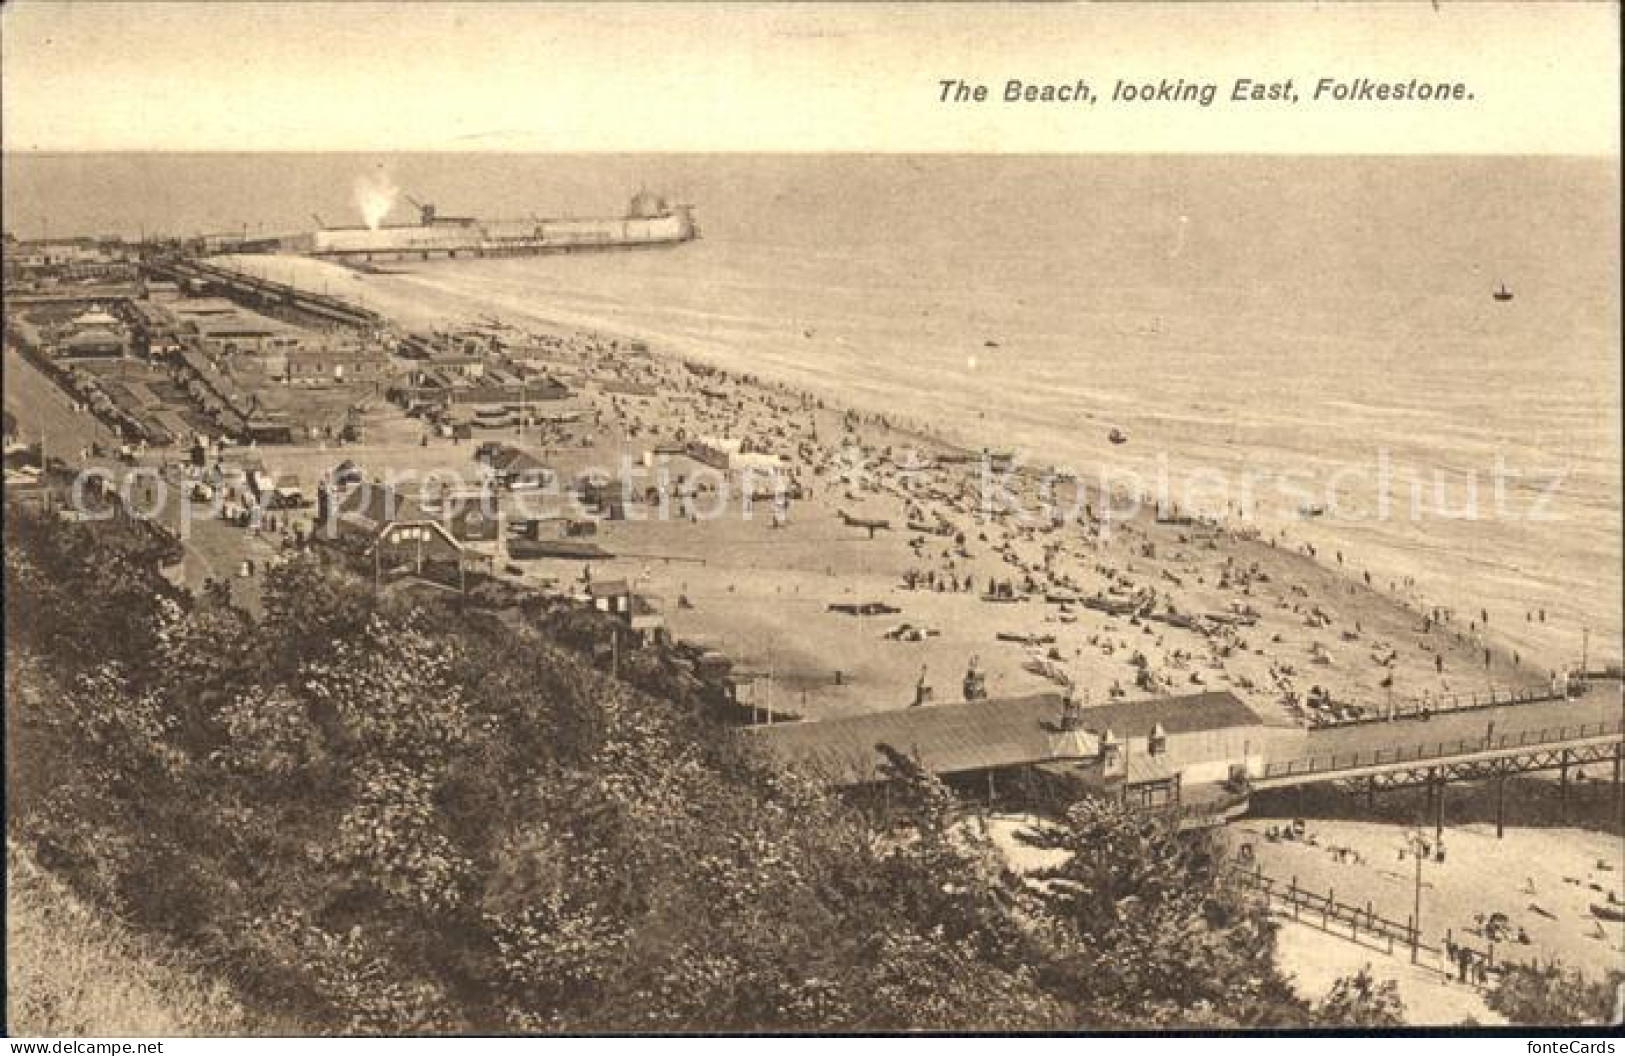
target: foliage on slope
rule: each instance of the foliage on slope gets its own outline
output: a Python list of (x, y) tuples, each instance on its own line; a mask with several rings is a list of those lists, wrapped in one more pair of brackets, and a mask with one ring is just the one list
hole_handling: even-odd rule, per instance
[[(598, 672), (529, 626), (463, 614), (452, 603), (406, 608), (307, 558), (270, 572), (257, 622), (220, 599), (175, 595), (157, 577), (138, 537), (104, 525), (66, 526), (9, 516), (5, 545), (11, 833), (88, 903), (220, 966), (221, 978), (262, 1013), (305, 1029), (347, 1033), (448, 1031), (1022, 1029), (1306, 1022), (1271, 963), (1272, 933), (1260, 911), (1225, 888), (1212, 840), (1108, 805), (1082, 803), (1048, 839), (1075, 853), (1069, 863), (1035, 882), (1012, 875), (987, 839), (961, 823), (947, 790), (899, 756), (894, 813), (881, 818), (753, 755), (739, 736), (675, 693), (662, 699)], [(659, 666), (643, 672), (642, 685), (658, 686)]]

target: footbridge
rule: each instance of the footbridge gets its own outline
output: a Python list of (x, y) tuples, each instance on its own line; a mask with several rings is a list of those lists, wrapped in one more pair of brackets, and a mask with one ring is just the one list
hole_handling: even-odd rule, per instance
[(1506, 822), (1506, 784), (1511, 777), (1538, 772), (1557, 772), (1560, 809), (1566, 814), (1571, 781), (1583, 778), (1586, 766), (1609, 773), (1617, 797), (1625, 793), (1625, 696), (1617, 679), (1592, 682), (1580, 696), (1384, 722), (1313, 730), (1293, 757), (1269, 760), (1249, 785), (1254, 792), (1330, 783), (1365, 795), (1371, 802), (1379, 792), (1404, 788), (1425, 788), (1437, 838), (1442, 833), (1446, 787), (1456, 782), (1491, 782), (1495, 790), (1497, 836), (1503, 836)]
[(1297, 755), (1266, 761), (1263, 773), (1252, 780), (1253, 789), (1263, 790), (1332, 782), (1360, 782), (1377, 789), (1430, 785), (1446, 781), (1482, 780), (1541, 770), (1560, 770), (1605, 762), (1617, 763), (1621, 744), (1625, 742), (1625, 711), (1618, 682), (1595, 684), (1582, 696), (1365, 724), (1311, 729)]

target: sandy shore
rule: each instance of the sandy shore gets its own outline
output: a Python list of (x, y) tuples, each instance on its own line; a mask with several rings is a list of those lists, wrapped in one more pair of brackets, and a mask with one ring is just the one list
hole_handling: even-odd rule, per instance
[[(1625, 923), (1602, 921), (1590, 913), (1590, 906), (1625, 897), (1621, 840), (1617, 835), (1570, 827), (1508, 828), (1498, 840), (1493, 824), (1446, 825), (1440, 838), (1446, 852), (1443, 862), (1431, 856), (1422, 867), (1421, 901), (1423, 940), (1438, 947), (1446, 937), (1488, 953), (1490, 942), (1481, 921), (1497, 913), (1506, 914), (1513, 939), (1496, 943), (1496, 959), (1518, 961), (1558, 959), (1597, 977), (1618, 966), (1625, 953)], [(1391, 919), (1408, 920), (1415, 893), (1415, 858), (1407, 849), (1407, 833), (1418, 832), (1431, 842), (1434, 829), (1371, 821), (1310, 819), (1306, 826), (1315, 843), (1270, 841), (1264, 836), (1273, 821), (1245, 818), (1226, 831), (1230, 840), (1251, 845), (1263, 873), (1321, 895), (1334, 891), (1338, 901), (1373, 906)], [(1528, 941), (1517, 941), (1520, 930)]]
[(1408, 1023), (1417, 1026), (1503, 1025), (1506, 1018), (1488, 1008), (1482, 989), (1456, 981), (1430, 966), (1411, 965), (1404, 950), (1389, 953), (1383, 949), (1357, 945), (1312, 926), (1278, 915), (1277, 962), (1282, 972), (1292, 979), (1299, 996), (1312, 1002), (1323, 1000), (1337, 981), (1366, 968), (1375, 979), (1396, 984)]
[[(1051, 493), (1068, 522), (1054, 525), (1039, 517), (1041, 480), (935, 461), (962, 448), (965, 438), (844, 408), (825, 395), (736, 374), (691, 371), (689, 350), (644, 334), (653, 355), (628, 354), (626, 340), (550, 316), (544, 290), (525, 302), (460, 297), (386, 274), (361, 275), (332, 265), (295, 258), (240, 258), (246, 267), (361, 300), (410, 328), (500, 321), (547, 349), (548, 364), (576, 390), (565, 404), (584, 424), (550, 434), (490, 436), (529, 446), (566, 475), (641, 465), (655, 446), (703, 436), (743, 439), (782, 458), (782, 472), (804, 492), (775, 528), (769, 503), (757, 503), (748, 519), (736, 487), (725, 515), (693, 523), (633, 504), (626, 520), (601, 523), (597, 542), (620, 557), (593, 565), (594, 578), (626, 578), (663, 599), (673, 633), (712, 644), (764, 678), (747, 694), (810, 717), (906, 706), (923, 679), (939, 700), (955, 700), (970, 656), (975, 658), (993, 696), (1051, 689), (1067, 678), (1086, 688), (1090, 702), (1225, 688), (1301, 719), (1308, 697), (1325, 696), (1321, 713), (1545, 684), (1567, 656), (1528, 653), (1483, 626), (1466, 598), (1451, 615), (1425, 607), (1405, 582), (1387, 582), (1308, 544), (1217, 523), (1161, 523), (1151, 508), (1108, 523), (1102, 498), (1063, 481)], [(368, 443), (341, 453), (264, 447), (257, 454), (271, 468), (315, 476), (339, 457), (354, 457), (372, 476), (391, 469), (472, 468), (473, 445), (436, 440), (422, 447), (419, 424), (384, 411), (368, 424)], [(529, 562), (526, 578), (570, 582), (583, 574), (579, 562)], [(896, 614), (858, 617), (832, 612), (831, 604), (864, 602), (894, 606)], [(1159, 619), (1110, 614), (1080, 604), (1086, 598), (1147, 608)], [(1177, 617), (1214, 614), (1229, 623), (1186, 628)], [(873, 538), (842, 515), (889, 522)], [(687, 476), (697, 467), (666, 458), (666, 472)], [(987, 515), (1012, 505), (1033, 516)], [(647, 386), (652, 396), (627, 395), (625, 384)]]

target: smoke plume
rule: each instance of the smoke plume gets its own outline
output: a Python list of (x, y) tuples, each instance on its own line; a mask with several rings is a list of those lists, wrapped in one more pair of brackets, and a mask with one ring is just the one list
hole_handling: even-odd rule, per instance
[(394, 206), (401, 192), (385, 172), (381, 170), (372, 174), (358, 177), (354, 185), (354, 195), (357, 206), (367, 227), (376, 231)]

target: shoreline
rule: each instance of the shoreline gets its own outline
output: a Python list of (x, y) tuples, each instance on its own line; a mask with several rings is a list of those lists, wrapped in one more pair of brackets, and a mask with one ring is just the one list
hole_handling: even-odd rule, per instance
[[(1560, 666), (1580, 660), (1581, 628), (1590, 623), (1593, 657), (1617, 664), (1625, 654), (1625, 630), (1567, 610), (1562, 599), (1576, 597), (1564, 577), (1546, 580), (1533, 570), (1497, 567), (1485, 570), (1491, 580), (1509, 584), (1501, 589), (1469, 592), (1453, 589), (1462, 577), (1406, 550), (1394, 539), (1364, 531), (1355, 523), (1337, 532), (1291, 511), (1259, 507), (1246, 516), (1238, 530), (1255, 530), (1294, 547), (1310, 546), (1325, 553), (1327, 565), (1339, 550), (1350, 568), (1367, 568), (1381, 580), (1415, 581), (1409, 600), (1420, 609), (1453, 609), (1462, 613), (1493, 609), (1509, 649), (1547, 657), (1547, 664)], [(436, 314), (442, 321), (497, 316), (522, 319), (563, 332), (574, 330), (645, 342), (657, 354), (696, 362), (749, 378), (764, 388), (813, 393), (825, 401), (872, 415), (888, 415), (893, 429), (916, 428), (930, 443), (974, 451), (998, 447), (995, 419), (967, 418), (951, 427), (919, 422), (911, 415), (891, 416), (886, 394), (841, 386), (839, 379), (815, 376), (769, 358), (764, 369), (727, 345), (614, 317), (615, 306), (605, 305), (605, 313), (562, 311), (547, 302), (545, 291), (502, 290), (488, 296), (449, 288), (438, 281), (435, 270), (448, 265), (404, 266), (381, 285), (365, 290), (366, 279), (358, 279), (353, 294), (410, 301), (409, 312), (422, 318)], [(302, 274), (308, 283), (334, 269), (331, 265), (295, 257), (235, 257), (236, 263), (273, 268), (291, 282)], [(1074, 467), (1082, 478), (1096, 480), (1116, 474), (1116, 464), (1090, 456)], [(1510, 584), (1517, 577), (1527, 577), (1536, 596), (1552, 595), (1544, 605), (1521, 596)], [(1550, 625), (1533, 620), (1536, 609), (1550, 609)], [(1017, 450), (1023, 457), (1052, 454), (1041, 450)], [(1060, 464), (1034, 456), (1031, 465)], [(1187, 467), (1176, 472), (1188, 477), (1191, 470)]]

